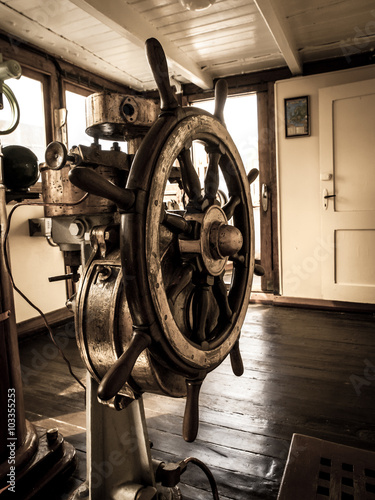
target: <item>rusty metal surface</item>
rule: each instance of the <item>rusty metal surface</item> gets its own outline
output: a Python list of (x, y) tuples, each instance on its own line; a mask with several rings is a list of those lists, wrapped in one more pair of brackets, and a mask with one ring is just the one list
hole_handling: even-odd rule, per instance
[[(128, 347), (133, 333), (132, 322), (124, 290), (121, 263), (118, 249), (104, 259), (97, 258), (91, 262), (78, 296), (76, 318), (77, 336), (81, 354), (92, 376), (99, 382), (111, 367)], [(150, 352), (146, 350), (139, 357), (132, 372), (132, 381), (124, 386), (120, 393), (128, 397), (134, 397), (134, 391), (146, 391), (176, 397), (184, 396), (186, 392), (184, 379), (168, 371), (152, 358)]]
[(116, 169), (128, 171), (130, 167), (129, 155), (121, 150), (117, 142), (112, 146), (111, 150), (103, 150), (100, 145), (93, 144), (89, 146), (81, 145), (72, 148), (70, 152), (76, 159), (75, 164), (85, 166), (98, 166), (109, 167)]
[(156, 101), (138, 96), (120, 94), (119, 93), (96, 93), (89, 96), (86, 101), (86, 133), (93, 137), (118, 141), (133, 139), (137, 137), (145, 135), (160, 112), (160, 107)]
[[(70, 170), (70, 166), (66, 166), (59, 170), (53, 170), (46, 168), (41, 168), (42, 182), (42, 192), (44, 202), (57, 204), (54, 206), (45, 206), (45, 216), (50, 217), (66, 215), (79, 215), (101, 213), (109, 213), (115, 211), (116, 207), (114, 203), (101, 197), (91, 195), (81, 204), (69, 207), (59, 206), (58, 203), (72, 203), (76, 202), (82, 198), (85, 192), (73, 185), (69, 180), (68, 175)], [(95, 171), (114, 184), (118, 184), (119, 180), (118, 170), (111, 167), (98, 167)]]

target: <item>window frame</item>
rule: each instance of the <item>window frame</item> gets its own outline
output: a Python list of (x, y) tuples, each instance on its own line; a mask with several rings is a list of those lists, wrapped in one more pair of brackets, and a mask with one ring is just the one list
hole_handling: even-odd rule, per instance
[(47, 53), (6, 33), (0, 31), (0, 52), (5, 60), (14, 59), (21, 65), (23, 75), (41, 82), (43, 86), (46, 138), (46, 144), (56, 140), (61, 140), (62, 136), (58, 121), (55, 116), (55, 110), (65, 107), (65, 89), (87, 96), (92, 93), (104, 90), (130, 94), (135, 94), (134, 90), (93, 73)]

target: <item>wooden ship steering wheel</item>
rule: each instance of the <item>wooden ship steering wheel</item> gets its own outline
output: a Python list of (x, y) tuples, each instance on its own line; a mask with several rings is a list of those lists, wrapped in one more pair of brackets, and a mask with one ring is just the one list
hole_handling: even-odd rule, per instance
[[(148, 391), (178, 397), (187, 396), (183, 433), (187, 441), (195, 440), (198, 429), (198, 408), (199, 390), (205, 377), (229, 355), (234, 373), (239, 377), (243, 371), (239, 347), (241, 329), (248, 306), (254, 269), (254, 228), (250, 186), (257, 173), (253, 171), (247, 176), (239, 153), (225, 126), (223, 112), (227, 91), (226, 81), (218, 80), (215, 90), (215, 111), (213, 115), (199, 108), (180, 106), (169, 82), (167, 63), (162, 47), (156, 39), (146, 41), (147, 56), (159, 91), (161, 113), (143, 139), (131, 165), (125, 188), (115, 186), (92, 170), (78, 166), (70, 171), (70, 182), (87, 192), (112, 200), (120, 211), (119, 245), (104, 257), (100, 252), (100, 238), (94, 239), (94, 251), (87, 264), (77, 297), (76, 315), (77, 335), (82, 357), (93, 377), (100, 383), (98, 395), (102, 401), (114, 401), (117, 406), (126, 405), (143, 392)], [(194, 144), (205, 147), (208, 163), (202, 184), (194, 164)], [(165, 191), (173, 183), (180, 191), (181, 205), (171, 211), (165, 202)], [(219, 183), (228, 194), (228, 202), (222, 207), (218, 196)]]

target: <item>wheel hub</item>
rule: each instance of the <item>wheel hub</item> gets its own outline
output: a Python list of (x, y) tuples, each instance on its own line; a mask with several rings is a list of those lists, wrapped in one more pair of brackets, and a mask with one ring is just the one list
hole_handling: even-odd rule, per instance
[(193, 254), (199, 254), (208, 273), (213, 276), (218, 276), (223, 272), (229, 257), (234, 255), (241, 249), (243, 242), (242, 233), (235, 227), (228, 224), (227, 218), (223, 210), (218, 205), (212, 205), (203, 213), (194, 213), (185, 215), (185, 219), (189, 221), (194, 221), (200, 223), (200, 238), (195, 240), (179, 239), (179, 248), (181, 253), (186, 255)]

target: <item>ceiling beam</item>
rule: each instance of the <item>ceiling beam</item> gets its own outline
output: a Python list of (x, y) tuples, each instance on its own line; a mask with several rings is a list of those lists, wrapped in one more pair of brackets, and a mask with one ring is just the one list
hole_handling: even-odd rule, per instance
[(138, 46), (144, 47), (146, 39), (153, 37), (159, 40), (171, 64), (177, 67), (182, 76), (203, 89), (213, 89), (213, 80), (207, 73), (203, 72), (195, 62), (166, 38), (158, 32), (156, 28), (145, 19), (142, 15), (137, 12), (126, 2), (122, 0), (69, 0), (74, 4), (100, 21), (118, 33), (122, 35), (128, 40)]
[(302, 62), (299, 54), (293, 42), (293, 38), (288, 25), (283, 17), (278, 10), (273, 0), (253, 0), (265, 21), (289, 68), (293, 75), (298, 75), (302, 74)]

